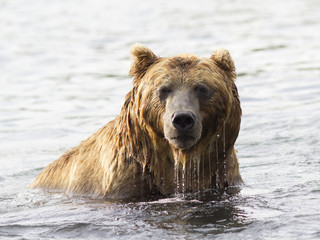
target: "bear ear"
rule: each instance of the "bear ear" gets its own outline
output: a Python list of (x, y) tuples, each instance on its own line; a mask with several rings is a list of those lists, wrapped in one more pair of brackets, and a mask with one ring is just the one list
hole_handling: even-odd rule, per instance
[(133, 58), (132, 64), (130, 69), (129, 74), (130, 75), (134, 77), (134, 82), (135, 82), (142, 78), (145, 74), (147, 70), (159, 57), (158, 57), (148, 48), (141, 44), (135, 43), (137, 44), (132, 45), (130, 51), (131, 54)]
[(224, 49), (217, 49), (210, 58), (211, 59), (222, 69), (230, 73), (235, 77), (235, 68), (234, 63), (228, 50)]

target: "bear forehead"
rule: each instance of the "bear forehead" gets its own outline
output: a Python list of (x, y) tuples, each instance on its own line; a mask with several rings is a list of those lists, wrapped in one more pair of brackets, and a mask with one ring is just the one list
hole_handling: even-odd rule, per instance
[(202, 58), (189, 54), (184, 54), (172, 57), (164, 58), (160, 58), (150, 69), (149, 73), (147, 74), (147, 78), (151, 78), (156, 83), (160, 83), (164, 81), (178, 81), (178, 79), (180, 83), (187, 82), (202, 81), (215, 80), (213, 79), (219, 80), (223, 79), (223, 74), (219, 67), (210, 59), (202, 57)]

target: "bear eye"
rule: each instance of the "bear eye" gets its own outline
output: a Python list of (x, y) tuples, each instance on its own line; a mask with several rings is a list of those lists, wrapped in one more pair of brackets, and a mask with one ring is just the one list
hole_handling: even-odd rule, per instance
[(203, 84), (198, 84), (200, 85), (196, 85), (194, 89), (195, 93), (200, 97), (207, 97), (209, 94), (209, 87)]
[(158, 91), (160, 99), (162, 100), (168, 97), (168, 96), (172, 91), (172, 89), (167, 86), (164, 86), (160, 87)]

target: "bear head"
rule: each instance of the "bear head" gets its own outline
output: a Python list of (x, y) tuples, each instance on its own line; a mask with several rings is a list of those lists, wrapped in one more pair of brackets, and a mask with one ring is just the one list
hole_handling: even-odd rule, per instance
[[(235, 103), (239, 105), (238, 93), (234, 82), (236, 77), (234, 63), (228, 51), (224, 49), (219, 49), (214, 52), (212, 56), (208, 58), (200, 57), (190, 54), (184, 54), (171, 57), (158, 57), (148, 48), (140, 44), (134, 44), (131, 49), (133, 60), (129, 74), (133, 77), (133, 95), (136, 114), (140, 120), (140, 125), (149, 131), (166, 140), (172, 148), (181, 151), (189, 151), (193, 149), (203, 141), (210, 142), (212, 137), (218, 136), (230, 116)], [(230, 141), (229, 146), (233, 145), (239, 130), (240, 119), (236, 119), (231, 127), (235, 128), (235, 136)]]

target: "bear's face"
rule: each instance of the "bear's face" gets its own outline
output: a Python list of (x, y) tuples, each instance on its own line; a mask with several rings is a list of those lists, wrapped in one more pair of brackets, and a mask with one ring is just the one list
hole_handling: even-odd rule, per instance
[(132, 51), (136, 58), (131, 68), (130, 73), (135, 77), (134, 83), (136, 102), (138, 109), (137, 114), (159, 135), (164, 137), (172, 147), (182, 150), (186, 150), (191, 149), (201, 140), (215, 135), (219, 127), (227, 117), (229, 113), (231, 104), (233, 80), (223, 68), (225, 65), (218, 66), (220, 62), (216, 61), (214, 57), (208, 58), (199, 58), (195, 56), (186, 54), (169, 58), (161, 58), (157, 57), (148, 49), (142, 46), (136, 46)]

